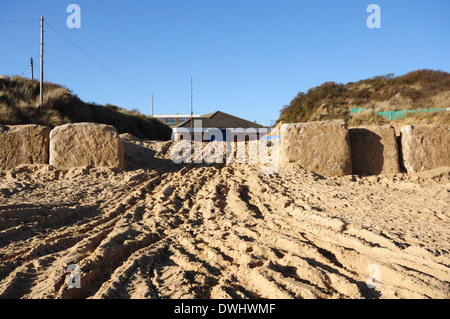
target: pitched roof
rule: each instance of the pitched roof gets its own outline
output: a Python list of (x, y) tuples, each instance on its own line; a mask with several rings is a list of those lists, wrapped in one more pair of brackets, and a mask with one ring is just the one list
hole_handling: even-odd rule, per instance
[[(220, 111), (216, 111), (193, 119), (196, 120), (202, 120), (202, 128), (263, 128), (264, 126), (226, 113)], [(191, 124), (191, 120), (190, 119), (176, 126), (177, 127), (181, 127), (190, 128)]]

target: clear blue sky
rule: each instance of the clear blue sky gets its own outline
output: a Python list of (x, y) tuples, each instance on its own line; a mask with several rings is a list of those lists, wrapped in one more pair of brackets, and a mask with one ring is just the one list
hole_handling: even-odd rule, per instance
[[(219, 110), (266, 125), (278, 118), (280, 109), (301, 92), (328, 81), (345, 83), (388, 73), (399, 75), (418, 69), (426, 68), (450, 72), (450, 0), (342, 0), (147, 0), (114, 1), (110, 0), (18, 0), (0, 2), (0, 21), (45, 18), (47, 22), (79, 47), (120, 77), (116, 77), (79, 50), (46, 24), (45, 37), (45, 80), (67, 86), (84, 101), (102, 104), (109, 103), (130, 109), (137, 109), (146, 114), (151, 114), (151, 94), (155, 95), (155, 113), (190, 113), (190, 76), (194, 82), (194, 113), (204, 114)], [(0, 22), (0, 75), (22, 75), (32, 56), (39, 65), (39, 20), (27, 22)], [(67, 6), (73, 2), (81, 7), (81, 29), (70, 29), (66, 26)], [(381, 29), (369, 29), (365, 23), (369, 15), (365, 10), (373, 2), (381, 7)]]

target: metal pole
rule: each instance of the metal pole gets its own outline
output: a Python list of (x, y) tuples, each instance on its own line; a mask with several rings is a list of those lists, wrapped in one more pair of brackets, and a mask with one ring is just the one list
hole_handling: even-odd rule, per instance
[(34, 75), (33, 70), (34, 72), (33, 65), (33, 59), (31, 56), (30, 60), (31, 70), (31, 79), (33, 82), (34, 78)]
[(152, 106), (152, 118), (154, 116), (153, 105), (153, 94), (151, 98)]
[(44, 65), (43, 59), (44, 47), (43, 49), (44, 43), (44, 18), (42, 15), (41, 20), (41, 35), (40, 54), (40, 106), (44, 105), (43, 104), (43, 93), (44, 95), (43, 88), (43, 84), (44, 78), (43, 80), (44, 70)]

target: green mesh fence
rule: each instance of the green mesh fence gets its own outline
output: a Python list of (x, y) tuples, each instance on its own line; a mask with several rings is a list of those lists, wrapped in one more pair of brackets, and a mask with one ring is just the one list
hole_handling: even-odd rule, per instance
[[(393, 111), (379, 112), (374, 112), (376, 113), (388, 120), (391, 120), (404, 119), (408, 113), (426, 113), (435, 112), (446, 111), (450, 111), (450, 108), (437, 108), (433, 109), (429, 109), (411, 110)], [(363, 108), (355, 108), (351, 110), (350, 114), (353, 114), (362, 111), (362, 112), (366, 112), (370, 111), (370, 110)]]

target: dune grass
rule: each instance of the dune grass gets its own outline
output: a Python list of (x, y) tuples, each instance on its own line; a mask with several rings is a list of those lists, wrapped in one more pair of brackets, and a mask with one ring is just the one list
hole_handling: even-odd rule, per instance
[[(344, 119), (356, 123), (366, 122), (368, 124), (382, 122), (376, 115), (364, 114), (350, 115), (351, 108), (365, 108), (371, 111), (386, 111), (409, 110), (431, 108), (445, 108), (450, 107), (450, 74), (446, 72), (425, 69), (415, 71), (396, 77), (392, 74), (384, 75), (345, 84), (330, 82), (326, 82), (305, 92), (299, 92), (289, 105), (284, 106), (280, 112), (280, 116), (277, 123), (289, 123), (313, 121), (317, 120)], [(430, 116), (436, 121), (441, 115), (435, 114)]]
[(129, 110), (108, 104), (104, 106), (93, 103), (87, 103), (82, 101), (68, 89), (57, 84), (49, 83), (44, 83), (44, 105), (39, 107), (39, 82), (18, 76), (13, 77), (0, 77), (0, 124), (6, 125), (35, 124), (45, 125), (51, 128), (68, 123), (90, 122), (101, 123), (115, 126), (119, 133), (129, 133), (142, 139), (159, 140), (169, 140), (171, 136), (171, 128), (152, 117), (140, 113), (136, 110)]

